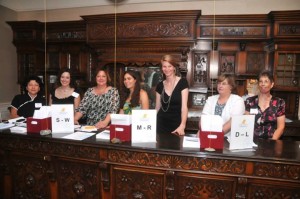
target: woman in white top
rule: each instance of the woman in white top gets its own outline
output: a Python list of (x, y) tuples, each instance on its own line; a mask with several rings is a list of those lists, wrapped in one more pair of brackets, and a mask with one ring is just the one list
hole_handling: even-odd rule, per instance
[[(235, 94), (232, 94), (232, 92), (236, 87), (234, 76), (229, 74), (223, 74), (218, 77), (217, 84), (217, 89), (218, 93), (219, 94), (208, 97), (202, 112), (202, 115), (219, 115), (222, 117), (223, 121), (223, 127), (222, 129), (225, 134), (230, 132), (231, 126), (231, 117), (237, 115), (242, 115), (245, 113), (245, 109), (244, 100), (239, 96)], [(201, 122), (199, 122), (199, 128), (201, 128), (200, 125)]]

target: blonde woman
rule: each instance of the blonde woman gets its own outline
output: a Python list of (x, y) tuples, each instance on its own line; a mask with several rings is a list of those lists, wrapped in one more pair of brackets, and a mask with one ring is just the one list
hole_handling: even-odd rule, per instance
[(187, 80), (176, 75), (176, 71), (177, 63), (175, 62), (175, 58), (171, 55), (166, 55), (162, 57), (161, 63), (162, 71), (164, 76), (164, 80), (159, 83), (156, 88), (156, 110), (158, 111), (157, 116), (157, 134), (167, 134), (184, 135), (188, 112), (187, 101), (188, 103), (188, 93), (189, 93)]

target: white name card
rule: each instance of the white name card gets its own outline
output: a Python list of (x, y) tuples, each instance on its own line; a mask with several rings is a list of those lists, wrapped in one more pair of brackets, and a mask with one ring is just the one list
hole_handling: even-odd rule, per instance
[(132, 110), (132, 143), (147, 142), (156, 142), (156, 117), (157, 113), (155, 109), (152, 109), (148, 110)]
[(74, 111), (73, 104), (54, 104), (56, 105), (51, 105), (51, 109), (52, 117), (51, 121), (52, 123), (52, 133), (67, 133), (74, 132)]
[(253, 147), (254, 123), (255, 116), (253, 115), (242, 115), (240, 116), (233, 116), (232, 119), (231, 124), (230, 143), (229, 148), (230, 150), (241, 149), (248, 149)]

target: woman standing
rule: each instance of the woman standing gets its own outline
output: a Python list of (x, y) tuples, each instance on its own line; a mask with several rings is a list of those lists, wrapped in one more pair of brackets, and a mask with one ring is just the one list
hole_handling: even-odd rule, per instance
[(71, 70), (67, 68), (65, 68), (60, 71), (59, 75), (59, 79), (57, 88), (50, 93), (49, 104), (49, 105), (56, 104), (73, 104), (75, 109), (79, 107), (80, 102), (80, 98), (79, 91), (75, 88), (75, 84), (73, 80)]
[(256, 137), (269, 138), (276, 140), (280, 138), (283, 133), (285, 126), (285, 101), (282, 99), (277, 97), (273, 97), (270, 92), (274, 85), (274, 79), (272, 73), (269, 71), (265, 70), (260, 73), (258, 80), (259, 94), (255, 96), (247, 98), (245, 103), (246, 105), (246, 114), (255, 114), (255, 127), (254, 134)]
[[(216, 95), (211, 96), (207, 99), (202, 112), (202, 115), (218, 115), (222, 117), (223, 121), (223, 125), (222, 130), (225, 134), (230, 132), (231, 126), (231, 117), (237, 115), (242, 115), (245, 113), (245, 109), (244, 100), (239, 96), (235, 94), (232, 94), (233, 90), (235, 90), (236, 86), (235, 81), (233, 75), (227, 74), (223, 74), (218, 77), (217, 84), (217, 88), (218, 94)], [(200, 127), (201, 122), (199, 122), (199, 129), (201, 129), (201, 125)]]
[(176, 76), (176, 68), (177, 64), (173, 56), (169, 55), (164, 55), (161, 61), (162, 69), (165, 79), (159, 83), (156, 88), (156, 110), (158, 111), (157, 116), (157, 134), (170, 134), (184, 135), (188, 112), (187, 102), (188, 102), (188, 84), (187, 79)]
[(125, 88), (124, 89), (123, 98), (121, 104), (120, 114), (132, 114), (132, 110), (135, 109), (149, 109), (149, 99), (146, 91), (142, 89), (141, 90), (140, 77), (138, 73), (138, 72), (131, 70), (125, 72), (124, 77), (124, 84)]
[(34, 116), (33, 115), (35, 110), (40, 108), (44, 105), (46, 105), (46, 101), (45, 97), (41, 94), (41, 88), (43, 87), (42, 82), (40, 78), (36, 76), (30, 76), (25, 82), (23, 86), (25, 87), (26, 93), (17, 95), (13, 98), (11, 105), (10, 113), (10, 117), (11, 119), (23, 116), (25, 118)]
[(75, 124), (78, 124), (78, 120), (83, 116), (85, 116), (87, 121), (87, 125), (93, 125), (99, 129), (104, 128), (108, 126), (110, 122), (110, 114), (117, 113), (119, 109), (120, 99), (119, 93), (117, 89), (109, 85), (111, 81), (108, 71), (102, 68), (98, 68), (96, 71), (96, 85), (93, 87), (88, 89), (85, 94), (75, 114), (74, 119)]

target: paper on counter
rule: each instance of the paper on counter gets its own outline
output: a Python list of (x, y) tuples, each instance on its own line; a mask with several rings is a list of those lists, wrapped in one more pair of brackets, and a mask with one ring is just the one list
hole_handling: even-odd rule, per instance
[(190, 148), (199, 148), (200, 150), (200, 141), (199, 137), (194, 137), (184, 136), (183, 143), (183, 147)]
[(105, 130), (101, 132), (96, 135), (96, 139), (99, 139), (110, 140), (110, 131), (109, 130)]
[(28, 134), (27, 133), (27, 129), (23, 127), (16, 126), (11, 128), (10, 129), (11, 133)]
[(214, 132), (222, 132), (223, 123), (223, 119), (218, 115), (201, 115), (201, 131)]
[(80, 132), (77, 132), (70, 134), (63, 137), (61, 138), (76, 140), (83, 140), (96, 134), (94, 133)]
[(7, 129), (12, 127), (16, 125), (12, 123), (0, 123), (0, 130), (3, 129)]

